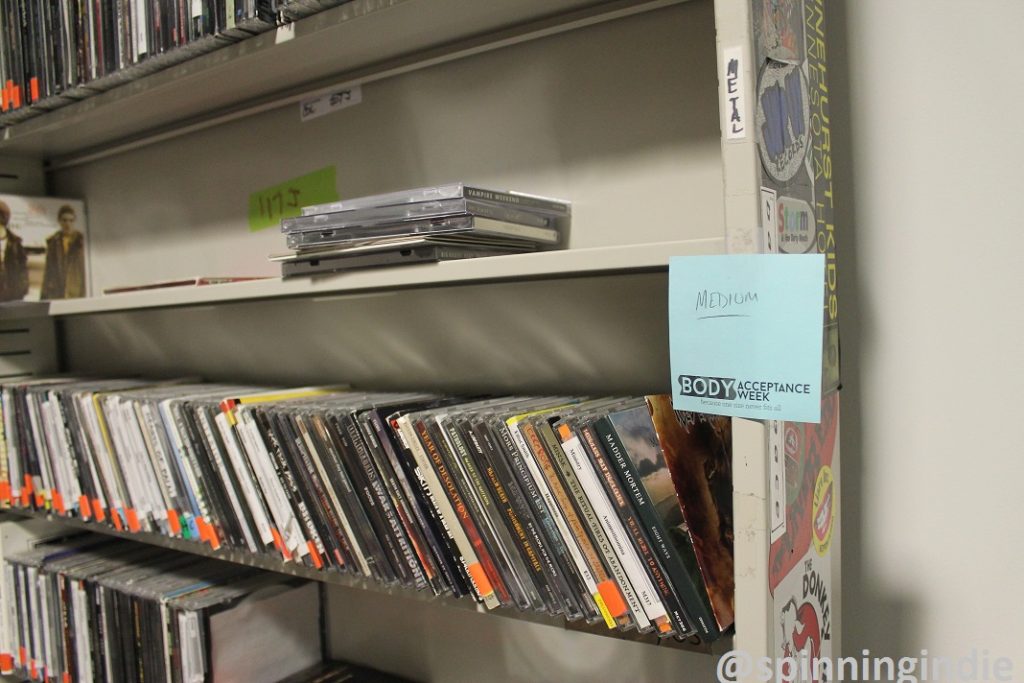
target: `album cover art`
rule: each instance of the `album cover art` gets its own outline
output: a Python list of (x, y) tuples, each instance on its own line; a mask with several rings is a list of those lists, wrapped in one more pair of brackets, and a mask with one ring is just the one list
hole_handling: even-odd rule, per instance
[(89, 295), (88, 238), (84, 203), (80, 200), (0, 194), (0, 302), (49, 300), (84, 297)]

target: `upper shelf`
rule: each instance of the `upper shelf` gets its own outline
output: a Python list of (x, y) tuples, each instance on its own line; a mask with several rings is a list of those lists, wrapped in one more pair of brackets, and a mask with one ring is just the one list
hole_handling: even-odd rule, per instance
[(0, 130), (0, 154), (44, 157), (58, 167), (106, 155), (293, 102), (333, 87), (375, 80), (531, 39), (674, 4), (683, 0), (493, 0), (485, 3), (459, 0), (353, 0), (343, 5), (315, 14), (287, 27), (261, 34), (88, 98)]
[[(665, 268), (672, 256), (720, 254), (724, 252), (724, 239), (710, 238), (623, 246), (553, 251), (363, 270), (315, 278), (269, 279), (217, 285), (173, 287), (76, 299), (56, 300), (49, 303), (49, 316), (64, 316), (180, 306), (206, 305), (226, 302), (291, 297), (342, 296), (350, 293), (466, 283), (568, 277), (618, 272), (635, 272)], [(3, 317), (18, 317), (19, 309), (39, 314), (37, 307), (11, 308)]]

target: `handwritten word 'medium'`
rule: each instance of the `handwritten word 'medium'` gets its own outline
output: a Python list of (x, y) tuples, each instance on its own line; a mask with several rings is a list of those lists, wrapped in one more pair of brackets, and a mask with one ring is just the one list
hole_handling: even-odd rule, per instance
[(696, 310), (722, 310), (748, 303), (758, 303), (758, 294), (755, 292), (743, 292), (731, 293), (705, 290), (697, 291), (696, 304)]

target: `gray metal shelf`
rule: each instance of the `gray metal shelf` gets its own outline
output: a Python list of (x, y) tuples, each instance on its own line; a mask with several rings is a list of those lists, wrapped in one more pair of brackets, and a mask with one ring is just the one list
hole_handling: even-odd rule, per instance
[(128, 539), (151, 545), (324, 583), (426, 602), (447, 607), (480, 612), (606, 637), (707, 654), (727, 652), (731, 646), (731, 637), (723, 637), (711, 646), (696, 639), (679, 640), (672, 638), (661, 639), (652, 634), (625, 633), (606, 629), (600, 624), (593, 625), (567, 622), (562, 618), (504, 608), (486, 610), (467, 597), (436, 596), (427, 591), (419, 591), (396, 585), (387, 585), (365, 578), (352, 576), (329, 570), (318, 570), (287, 562), (270, 555), (261, 556), (233, 548), (223, 547), (215, 550), (198, 542), (147, 532), (134, 533), (117, 530), (104, 524), (19, 508), (9, 508), (1, 512), (21, 517), (46, 520), (72, 528)]
[(77, 299), (56, 300), (49, 303), (49, 315), (54, 316), (76, 315), (293, 297), (324, 297), (371, 291), (396, 291), (404, 289), (486, 282), (518, 281), (664, 269), (672, 256), (724, 253), (724, 240), (711, 238), (613, 247), (574, 249), (460, 260), (401, 267), (366, 269), (316, 278), (269, 279), (215, 285), (171, 287)]
[(557, 33), (677, 3), (683, 0), (505, 0), (474, 4), (455, 0), (355, 0), (300, 20), (294, 24), (238, 42), (0, 130), (0, 154), (43, 157), (57, 167), (99, 158), (292, 103), (339, 85), (373, 81)]

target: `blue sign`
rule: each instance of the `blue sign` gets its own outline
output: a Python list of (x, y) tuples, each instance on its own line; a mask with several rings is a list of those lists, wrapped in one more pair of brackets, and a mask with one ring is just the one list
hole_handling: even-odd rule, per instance
[(669, 321), (673, 406), (683, 410), (757, 419), (818, 423), (820, 419), (825, 256), (821, 254), (775, 255), (676, 256), (669, 261)]

